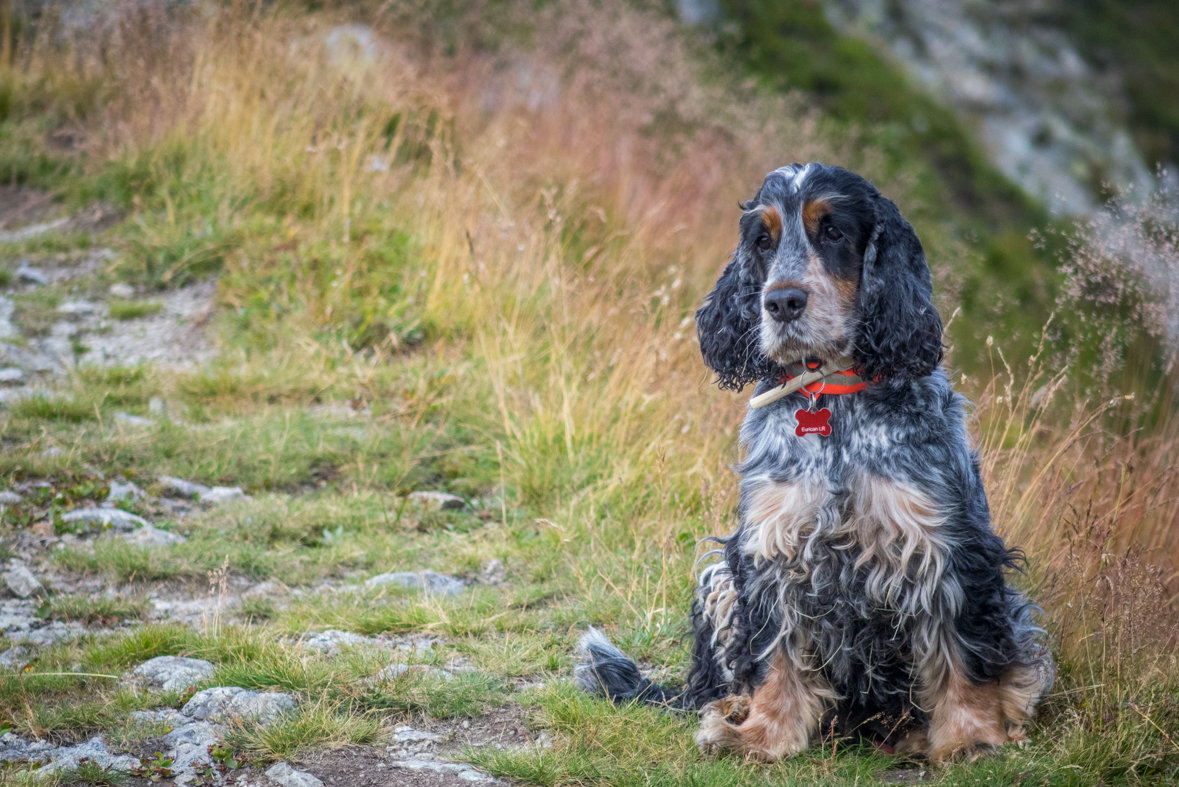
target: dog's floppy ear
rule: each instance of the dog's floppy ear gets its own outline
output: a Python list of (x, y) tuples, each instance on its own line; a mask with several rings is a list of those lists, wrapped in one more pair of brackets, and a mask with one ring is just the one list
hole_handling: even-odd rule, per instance
[(738, 250), (695, 316), (699, 342), (705, 363), (717, 373), (720, 388), (740, 391), (746, 384), (755, 383), (768, 374), (769, 362), (760, 351), (760, 285), (745, 270)]
[(859, 307), (860, 327), (855, 345), (858, 371), (866, 380), (913, 379), (928, 376), (937, 368), (943, 356), (941, 319), (933, 304), (930, 272), (919, 240), (909, 223), (903, 219), (896, 205), (883, 197), (877, 197), (875, 209), (875, 224), (864, 255)]

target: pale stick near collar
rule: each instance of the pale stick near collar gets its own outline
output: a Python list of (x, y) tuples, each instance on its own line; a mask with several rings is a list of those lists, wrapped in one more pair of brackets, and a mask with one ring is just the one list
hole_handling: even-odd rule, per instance
[(759, 409), (795, 392), (806, 385), (822, 380), (836, 373), (851, 369), (854, 364), (854, 360), (850, 356), (829, 361), (825, 361), (819, 369), (806, 371), (802, 374), (789, 380), (782, 385), (751, 398), (748, 405), (753, 409)]

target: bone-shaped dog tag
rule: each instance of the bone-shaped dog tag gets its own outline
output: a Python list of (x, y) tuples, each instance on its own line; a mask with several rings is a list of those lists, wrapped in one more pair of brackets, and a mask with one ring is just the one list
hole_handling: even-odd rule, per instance
[(832, 427), (830, 423), (831, 411), (826, 408), (813, 412), (801, 407), (796, 413), (797, 424), (796, 435), (801, 437), (810, 434), (818, 434), (825, 437), (831, 435)]

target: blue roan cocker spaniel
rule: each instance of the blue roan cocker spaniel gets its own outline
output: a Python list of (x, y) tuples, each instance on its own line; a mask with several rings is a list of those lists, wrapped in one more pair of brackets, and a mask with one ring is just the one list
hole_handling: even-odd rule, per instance
[(618, 700), (637, 699), (700, 711), (697, 741), (705, 751), (728, 750), (769, 762), (796, 754), (825, 734), (857, 735), (888, 750), (927, 756), (933, 763), (978, 755), (1023, 736), (1023, 727), (1053, 680), (1054, 668), (1029, 602), (1005, 580), (1017, 557), (992, 530), (984, 488), (964, 424), (964, 404), (942, 370), (942, 323), (931, 301), (931, 278), (920, 242), (895, 205), (864, 179), (843, 169), (814, 163), (786, 166), (769, 174), (754, 199), (743, 205), (740, 246), (696, 317), (703, 359), (727, 389), (757, 386), (741, 431), (739, 524), (701, 575), (693, 606), (694, 652), (685, 687), (675, 692), (643, 679), (634, 662), (593, 629), (581, 640), (585, 663), (576, 670), (579, 685)]

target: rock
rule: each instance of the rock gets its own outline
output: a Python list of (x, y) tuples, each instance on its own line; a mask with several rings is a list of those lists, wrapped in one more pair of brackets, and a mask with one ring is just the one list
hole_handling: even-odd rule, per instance
[(0, 339), (14, 338), (20, 335), (20, 331), (12, 324), (11, 319), (13, 315), (15, 306), (12, 300), (0, 295)]
[(103, 769), (128, 773), (140, 767), (139, 759), (132, 756), (112, 754), (106, 747), (103, 737), (100, 735), (82, 744), (71, 747), (64, 747), (47, 751), (51, 763), (39, 769), (38, 774), (50, 774), (75, 770), (84, 762), (90, 762)]
[(133, 721), (139, 723), (165, 723), (174, 729), (182, 726), (199, 724), (204, 722), (193, 722), (175, 710), (170, 708), (156, 710), (130, 711), (129, 718)]
[(27, 264), (22, 264), (15, 272), (16, 277), (23, 282), (39, 285), (47, 285), (51, 282), (46, 275), (38, 269), (30, 266)]
[(167, 409), (167, 401), (160, 397), (152, 397), (149, 401), (149, 412), (153, 415), (162, 416), (166, 415)]
[(40, 647), (47, 646), (63, 640), (72, 639), (85, 634), (87, 630), (81, 623), (73, 622), (55, 621), (39, 629), (33, 630), (19, 638), (26, 643)]
[(98, 524), (104, 528), (110, 527), (120, 532), (128, 532), (137, 528), (151, 525), (151, 523), (141, 517), (119, 509), (111, 508), (94, 508), (90, 509), (78, 509), (67, 513), (62, 516), (62, 521), (71, 522)]
[(20, 598), (24, 599), (44, 593), (44, 588), (28, 568), (22, 564), (11, 560), (9, 570), (0, 575), (0, 579), (11, 593)]
[(148, 525), (137, 530), (123, 534), (123, 538), (129, 543), (140, 547), (167, 546), (183, 543), (188, 540), (185, 536)]
[(107, 500), (109, 502), (115, 502), (121, 500), (130, 500), (135, 501), (144, 497), (145, 493), (135, 484), (130, 482), (125, 484), (117, 481), (112, 481), (110, 485), (110, 489)]
[(181, 691), (190, 686), (198, 684), (212, 677), (215, 665), (208, 661), (184, 657), (170, 656), (159, 656), (141, 664), (132, 671), (133, 676), (143, 679), (150, 688), (166, 691)]
[(471, 781), (495, 781), (493, 777), (476, 770), (472, 765), (465, 763), (458, 763), (414, 758), (405, 760), (395, 760), (390, 762), (391, 767), (421, 771), (431, 771), (437, 773), (449, 773), (457, 775), (460, 779)]
[(12, 505), (19, 504), (22, 498), (19, 494), (9, 491), (0, 491), (0, 505)]
[(237, 687), (213, 687), (196, 693), (181, 709), (181, 713), (190, 718), (201, 721), (209, 719), (219, 719), (228, 708), (234, 697), (245, 690)]
[(503, 584), (506, 578), (506, 570), (501, 559), (496, 558), (489, 561), (483, 569), (480, 576), (480, 580), (486, 584), (493, 585)]
[(217, 730), (212, 724), (202, 721), (194, 722), (177, 713), (179, 723), (162, 739), (166, 744), (173, 747), (187, 746), (206, 746), (217, 741)]
[(410, 494), (408, 499), (418, 502), (428, 511), (449, 510), (462, 510), (466, 504), (464, 499), (454, 495), (432, 491), (418, 491)]
[(437, 742), (441, 740), (441, 736), (437, 734), (416, 730), (411, 727), (402, 725), (395, 728), (392, 737), (392, 741), (398, 743), (406, 743)]
[[(0, 384), (7, 383), (19, 383), (24, 381), (24, 373), (22, 369), (15, 367), (9, 367), (5, 368), (0, 368)], [(1, 329), (3, 324), (0, 324)]]
[(61, 455), (62, 451), (60, 447), (54, 446), (49, 446), (42, 451), (42, 456), (49, 457), (56, 457)]
[(270, 767), (265, 773), (267, 777), (283, 787), (324, 787), (324, 783), (312, 774), (292, 768), (289, 764), (280, 762)]
[(373, 643), (372, 639), (355, 633), (336, 630), (328, 630), (321, 632), (306, 632), (303, 636), (305, 647), (320, 651), (330, 656), (337, 655), (342, 647), (348, 647)]
[(249, 499), (240, 487), (227, 487), (215, 486), (200, 497), (200, 501), (217, 504), (221, 504), (236, 500)]
[(132, 298), (135, 294), (135, 288), (125, 283), (117, 283), (110, 286), (108, 291), (113, 297), (125, 299)]
[(293, 696), (287, 693), (250, 691), (237, 687), (215, 687), (196, 693), (181, 710), (182, 714), (198, 721), (219, 721), (232, 717), (255, 718), (265, 723), (272, 721), (280, 715), (294, 710), (297, 706), (297, 702)]
[(116, 412), (114, 416), (116, 420), (124, 422), (132, 425), (143, 426), (149, 426), (154, 423), (151, 419), (133, 415), (123, 412)]
[(31, 653), (29, 649), (21, 646), (14, 646), (0, 653), (0, 665), (3, 669), (19, 671), (23, 667)]
[(85, 301), (70, 301), (60, 304), (57, 308), (57, 312), (64, 314), (89, 315), (95, 313), (96, 309), (95, 304)]
[(177, 478), (165, 476), (161, 476), (156, 479), (164, 488), (165, 493), (171, 493), (175, 496), (186, 497), (186, 498), (203, 497), (211, 491), (209, 487)]
[(402, 571), (387, 573), (375, 576), (366, 581), (366, 585), (371, 588), (390, 584), (413, 590), (423, 590), (447, 597), (459, 595), (464, 591), (466, 586), (460, 581), (452, 577), (431, 571), (417, 572)]
[(71, 322), (65, 321), (60, 321), (53, 324), (50, 328), (50, 336), (69, 339), (77, 334), (78, 330), (77, 326)]

